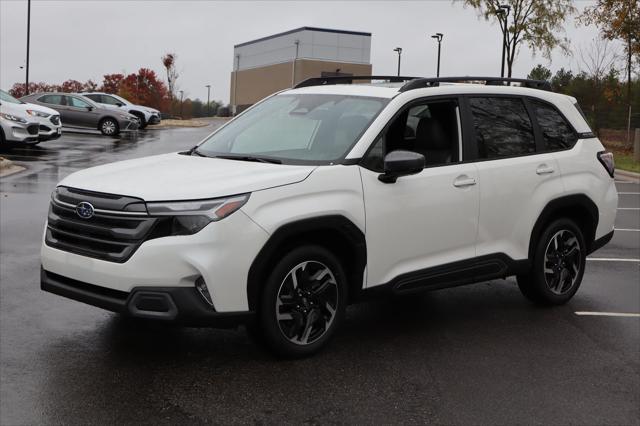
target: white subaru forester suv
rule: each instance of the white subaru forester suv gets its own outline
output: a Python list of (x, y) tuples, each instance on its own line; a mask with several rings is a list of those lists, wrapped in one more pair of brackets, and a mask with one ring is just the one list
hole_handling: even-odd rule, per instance
[(226, 124), (189, 151), (113, 163), (77, 172), (64, 179), (53, 193), (42, 248), (41, 289), (129, 316), (197, 325), (227, 326), (246, 322), (275, 352), (287, 356), (305, 356), (325, 346), (342, 321), (347, 305), (373, 294), (403, 294), (514, 276), (523, 294), (534, 302), (550, 305), (564, 304), (577, 292), (584, 274), (586, 256), (612, 239), (617, 205), (613, 159), (591, 131), (573, 98), (544, 90), (541, 81), (473, 77), (429, 79), (388, 78), (391, 83), (357, 85), (336, 77), (307, 80), (293, 89), (270, 96)]

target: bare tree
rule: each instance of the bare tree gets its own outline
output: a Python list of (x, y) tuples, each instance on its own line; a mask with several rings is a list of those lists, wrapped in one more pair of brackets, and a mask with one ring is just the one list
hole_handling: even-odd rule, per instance
[(621, 58), (616, 48), (612, 46), (608, 40), (600, 38), (595, 38), (587, 48), (579, 47), (579, 54), (580, 62), (578, 65), (580, 70), (592, 78), (597, 85), (599, 84)]
[(176, 64), (177, 54), (173, 53), (166, 53), (161, 59), (163, 64), (166, 69), (167, 75), (167, 79), (169, 94), (172, 101), (174, 98), (176, 87), (176, 81), (179, 76), (179, 74), (176, 68)]

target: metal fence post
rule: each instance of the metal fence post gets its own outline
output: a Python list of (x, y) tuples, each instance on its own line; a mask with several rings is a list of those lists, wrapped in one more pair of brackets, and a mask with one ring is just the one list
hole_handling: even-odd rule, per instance
[(640, 162), (640, 128), (636, 128), (635, 130), (634, 147), (634, 161), (639, 162)]

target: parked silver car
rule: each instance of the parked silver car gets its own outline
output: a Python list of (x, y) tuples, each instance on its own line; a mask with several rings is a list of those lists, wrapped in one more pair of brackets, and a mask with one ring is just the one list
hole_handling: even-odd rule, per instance
[(114, 136), (118, 134), (122, 131), (128, 131), (137, 130), (140, 124), (139, 119), (135, 116), (129, 113), (100, 105), (81, 95), (65, 93), (55, 93), (39, 93), (26, 96), (21, 99), (22, 101), (41, 105), (57, 110), (60, 114), (64, 127), (78, 127), (94, 129), (101, 131), (103, 135)]

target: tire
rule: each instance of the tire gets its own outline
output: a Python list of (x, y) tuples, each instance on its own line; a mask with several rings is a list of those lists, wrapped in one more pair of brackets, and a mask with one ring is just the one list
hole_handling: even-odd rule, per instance
[(536, 245), (532, 261), (532, 267), (528, 274), (517, 276), (518, 285), (523, 295), (535, 303), (548, 306), (565, 304), (575, 295), (582, 281), (586, 263), (586, 246), (583, 234), (579, 227), (571, 220), (563, 218), (554, 221), (543, 231)]
[(136, 116), (139, 120), (140, 123), (138, 128), (141, 129), (143, 129), (147, 127), (148, 123), (145, 119), (145, 115), (139, 112), (135, 111), (134, 112), (130, 112), (131, 114)]
[(346, 276), (340, 263), (334, 255), (323, 247), (307, 245), (296, 248), (287, 253), (273, 268), (262, 292), (256, 326), (261, 333), (263, 342), (278, 355), (293, 358), (308, 356), (317, 352), (327, 344), (344, 318), (347, 299), (347, 287)]
[(109, 117), (102, 120), (99, 125), (99, 129), (103, 135), (108, 136), (114, 136), (119, 135), (120, 131), (118, 122), (114, 119)]

